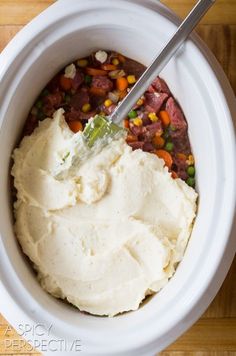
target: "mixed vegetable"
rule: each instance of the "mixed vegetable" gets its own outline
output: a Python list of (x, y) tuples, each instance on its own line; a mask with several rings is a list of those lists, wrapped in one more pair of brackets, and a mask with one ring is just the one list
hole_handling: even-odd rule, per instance
[[(143, 65), (116, 52), (99, 50), (87, 57), (79, 59), (66, 67), (52, 79), (41, 93), (32, 108), (26, 122), (23, 135), (30, 135), (41, 120), (47, 117), (51, 117), (58, 108), (65, 108), (65, 118), (70, 128), (74, 132), (82, 131), (89, 118), (97, 114), (106, 115), (111, 114), (118, 104), (126, 95), (141, 75), (145, 69)], [(138, 149), (155, 154), (164, 160), (174, 179), (178, 177), (186, 181), (188, 185), (195, 187), (195, 173), (194, 158), (192, 154), (189, 140), (187, 123), (180, 107), (172, 95), (167, 85), (163, 79), (157, 77), (145, 93), (137, 102), (135, 106), (124, 120), (123, 125), (128, 130), (127, 142), (134, 150)]]

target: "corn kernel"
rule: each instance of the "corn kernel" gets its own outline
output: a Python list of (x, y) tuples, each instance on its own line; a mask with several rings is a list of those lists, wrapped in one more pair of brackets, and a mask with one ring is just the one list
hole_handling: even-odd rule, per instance
[(78, 66), (83, 68), (87, 66), (88, 64), (88, 60), (86, 59), (79, 59), (77, 62), (77, 64)]
[(119, 60), (116, 58), (115, 57), (112, 61), (113, 66), (114, 65), (118, 65), (119, 64)]
[(84, 104), (82, 107), (82, 111), (85, 113), (89, 112), (91, 108), (91, 105), (88, 103)]
[(134, 84), (136, 81), (136, 79), (134, 75), (128, 75), (127, 78), (128, 83), (130, 84)]
[(105, 107), (108, 107), (112, 105), (112, 101), (109, 99), (107, 99), (107, 101), (106, 99), (104, 103)]
[(136, 104), (139, 106), (142, 106), (144, 102), (144, 100), (140, 98), (137, 102)]
[(193, 155), (189, 155), (188, 158), (188, 160), (186, 161), (188, 165), (193, 165), (194, 163), (194, 159)]
[(150, 112), (148, 116), (151, 121), (154, 122), (158, 121), (158, 119), (157, 115), (153, 112), (151, 114)]
[(141, 118), (139, 117), (136, 118), (132, 120), (132, 121), (135, 126), (141, 126), (142, 124), (143, 123)]

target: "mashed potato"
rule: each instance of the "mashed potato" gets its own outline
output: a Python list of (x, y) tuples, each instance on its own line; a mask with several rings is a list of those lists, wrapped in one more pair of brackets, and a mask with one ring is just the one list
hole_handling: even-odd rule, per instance
[(173, 274), (177, 264), (182, 258), (190, 235), (196, 211), (197, 193), (180, 179), (174, 180), (163, 166), (164, 162), (156, 156), (139, 150), (133, 151), (126, 143), (124, 138), (115, 140), (90, 156), (83, 142), (81, 133), (73, 134), (65, 123), (62, 110), (58, 110), (52, 119), (43, 120), (31, 136), (24, 137), (19, 148), (15, 149), (13, 156), (14, 162), (12, 173), (17, 191), (17, 200), (15, 204), (15, 231), (24, 252), (33, 262), (38, 272), (38, 277), (43, 288), (56, 297), (66, 299), (83, 311), (98, 315), (106, 315), (113, 316), (118, 313), (137, 309), (146, 295), (159, 291)]

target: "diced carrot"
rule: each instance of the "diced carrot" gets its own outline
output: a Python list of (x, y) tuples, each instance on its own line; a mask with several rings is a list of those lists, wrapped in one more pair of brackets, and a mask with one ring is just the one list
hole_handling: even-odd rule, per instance
[(112, 64), (104, 64), (100, 67), (104, 70), (107, 71), (112, 71), (117, 69), (117, 66)]
[(73, 131), (75, 133), (79, 131), (82, 131), (83, 130), (83, 126), (81, 122), (82, 121), (76, 120), (74, 121), (70, 121), (68, 124), (68, 125), (72, 132)]
[(126, 141), (129, 142), (134, 142), (138, 140), (137, 136), (130, 134), (128, 134), (126, 138)]
[(164, 126), (167, 127), (170, 123), (170, 119), (169, 115), (167, 111), (163, 110), (164, 111), (160, 111), (159, 116)]
[(156, 135), (153, 139), (153, 141), (154, 145), (158, 148), (162, 148), (164, 146), (165, 142), (164, 138), (163, 138), (160, 136)]
[(126, 78), (124, 77), (118, 77), (116, 80), (116, 85), (118, 90), (122, 91), (126, 90), (128, 86), (128, 82)]
[(178, 178), (178, 174), (174, 171), (171, 171), (171, 175), (173, 179), (177, 179)]
[(104, 97), (102, 96), (106, 96), (106, 91), (104, 89), (95, 87), (91, 87), (89, 91), (90, 91), (90, 94), (97, 96)]
[(187, 156), (185, 154), (181, 153), (177, 153), (176, 155), (178, 159), (179, 158), (181, 160), (186, 161), (187, 160)]
[(61, 75), (60, 78), (60, 85), (63, 90), (67, 91), (71, 89), (72, 85), (72, 81), (71, 79), (66, 77), (63, 75)]
[(121, 63), (123, 63), (127, 60), (126, 59), (123, 55), (119, 54), (118, 53), (118, 58)]
[(95, 68), (87, 67), (86, 69), (86, 73), (92, 76), (103, 76), (107, 75), (107, 71), (105, 70)]
[(128, 119), (124, 119), (123, 122), (123, 127), (128, 129), (129, 127), (129, 120)]
[(166, 151), (162, 149), (160, 149), (156, 151), (156, 153), (158, 157), (163, 159), (165, 161), (165, 165), (170, 169), (172, 165), (173, 161), (171, 155)]
[(119, 93), (119, 97), (121, 101), (127, 94), (127, 90), (123, 90), (125, 91), (120, 91)]

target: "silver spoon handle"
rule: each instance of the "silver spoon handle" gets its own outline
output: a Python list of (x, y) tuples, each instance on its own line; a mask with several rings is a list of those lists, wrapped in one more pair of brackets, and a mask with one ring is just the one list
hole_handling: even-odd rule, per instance
[(196, 26), (207, 11), (213, 4), (216, 0), (199, 0), (198, 2), (178, 28), (176, 32), (167, 44), (161, 51), (151, 64), (146, 70), (117, 108), (115, 110), (110, 117), (110, 118), (114, 123), (118, 124), (124, 119), (140, 97), (142, 96), (145, 91), (166, 65), (178, 49), (183, 43)]

